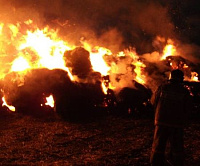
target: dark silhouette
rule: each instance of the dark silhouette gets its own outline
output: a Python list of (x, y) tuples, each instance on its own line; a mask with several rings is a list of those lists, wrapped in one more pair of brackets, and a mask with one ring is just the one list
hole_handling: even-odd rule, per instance
[[(192, 108), (191, 98), (189, 90), (185, 87), (183, 83), (184, 75), (182, 71), (177, 69), (172, 71), (170, 80), (166, 83), (159, 86), (159, 87), (155, 93), (152, 98), (152, 103), (155, 109), (155, 127), (154, 138), (152, 148), (151, 159), (150, 159), (152, 166), (163, 166), (166, 162), (176, 166), (180, 166), (184, 165), (184, 146), (183, 135), (185, 123), (186, 125), (189, 114), (189, 112)], [(168, 148), (168, 154), (166, 152)]]

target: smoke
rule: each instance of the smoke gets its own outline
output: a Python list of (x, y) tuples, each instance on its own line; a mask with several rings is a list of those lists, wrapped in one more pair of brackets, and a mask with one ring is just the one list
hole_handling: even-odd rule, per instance
[[(80, 38), (84, 37), (92, 43), (96, 41), (106, 47), (115, 51), (118, 51), (131, 46), (136, 48), (138, 53), (141, 54), (154, 51), (152, 44), (153, 41), (156, 36), (161, 36), (167, 38), (175, 38), (182, 39), (186, 41), (189, 36), (184, 32), (189, 32), (189, 34), (193, 40), (198, 32), (198, 18), (187, 11), (193, 7), (191, 3), (184, 1), (175, 1), (177, 2), (159, 0), (155, 1), (143, 0), (139, 1), (133, 0), (120, 1), (108, 0), (86, 0), (82, 1), (78, 0), (42, 0), (38, 1), (32, 0), (14, 0), (6, 1), (0, 0), (0, 6), (1, 13), (0, 20), (6, 22), (13, 22), (11, 23), (22, 22), (31, 19), (38, 25), (47, 25), (60, 29), (60, 33), (70, 41), (75, 43), (79, 43)], [(192, 3), (198, 6), (196, 2), (193, 0)], [(197, 14), (197, 8), (195, 8), (193, 14), (196, 10)], [(186, 9), (188, 5), (190, 8)]]
[[(138, 55), (139, 55), (147, 61), (146, 63), (153, 63), (160, 72), (161, 73), (165, 72), (166, 68), (163, 64), (157, 63), (160, 58), (159, 56), (168, 38), (171, 38), (176, 41), (179, 52), (183, 57), (193, 62), (198, 62), (198, 55), (200, 50), (198, 45), (187, 43), (187, 35), (179, 36), (184, 34), (180, 32), (183, 28), (186, 23), (186, 21), (182, 18), (177, 25), (176, 21), (181, 15), (182, 9), (186, 9), (186, 1), (180, 4), (180, 7), (176, 7), (177, 3), (171, 1), (167, 2), (160, 0), (153, 1), (145, 0), (138, 1), (136, 0), (116, 1), (112, 0), (86, 0), (82, 1), (78, 0), (42, 0), (38, 1), (32, 0), (14, 0), (6, 1), (0, 0), (1, 10), (0, 20), (9, 23), (21, 23), (30, 19), (39, 27), (43, 27), (47, 25), (53, 28), (59, 29), (59, 34), (67, 41), (71, 44), (81, 46), (80, 39), (85, 40), (92, 46), (99, 45), (108, 48), (114, 53), (116, 53), (130, 47), (134, 47)], [(123, 84), (131, 84), (131, 78), (134, 77), (134, 72), (124, 74), (123, 70), (126, 65), (122, 64), (125, 60), (117, 64), (119, 68), (124, 75), (124, 83), (119, 82)], [(156, 43), (155, 37), (160, 36), (166, 40), (163, 42)], [(149, 75), (157, 79), (160, 74), (148, 72)], [(87, 76), (90, 71), (90, 65), (83, 70)], [(193, 24), (196, 17), (192, 17), (194, 19), (186, 19)], [(117, 75), (112, 80), (116, 82)], [(180, 39), (184, 39), (184, 43), (180, 42)], [(75, 73), (80, 73), (79, 71), (75, 71)], [(153, 67), (149, 69), (151, 72)], [(120, 73), (114, 73), (114, 75)], [(82, 62), (86, 63), (87, 61)]]
[(71, 0), (43, 0), (39, 1), (29, 0), (24, 1), (22, 0), (12, 0), (7, 2), (0, 0), (1, 10), (2, 15), (0, 16), (0, 20), (6, 21), (14, 23), (17, 22), (22, 22), (31, 19), (39, 26), (48, 25), (60, 29), (60, 33), (70, 40), (77, 43), (81, 37), (84, 37), (92, 42), (98, 41), (102, 46), (118, 51), (131, 46), (137, 48), (137, 52), (144, 53), (149, 52), (153, 49), (152, 44), (153, 39), (158, 35), (166, 37), (166, 38), (174, 36), (173, 31), (174, 27), (168, 14), (167, 8), (162, 6), (158, 1), (152, 2), (148, 0), (137, 1), (135, 0), (120, 1), (108, 0), (87, 0), (83, 1), (77, 0), (69, 1)]

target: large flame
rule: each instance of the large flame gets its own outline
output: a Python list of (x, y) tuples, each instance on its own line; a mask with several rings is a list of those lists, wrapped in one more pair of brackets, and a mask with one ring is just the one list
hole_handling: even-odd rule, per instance
[[(57, 31), (51, 30), (47, 27), (43, 29), (37, 29), (34, 31), (27, 30), (26, 35), (19, 39), (22, 40), (22, 41), (17, 48), (19, 57), (18, 57), (12, 62), (11, 71), (21, 71), (26, 70), (30, 68), (41, 68), (56, 69), (54, 68), (62, 69), (68, 72), (71, 79), (73, 81), (73, 77), (69, 70), (65, 65), (65, 63), (63, 59), (64, 52), (73, 48), (73, 46), (70, 47), (67, 43), (60, 39), (57, 35)], [(17, 26), (10, 26), (12, 29), (14, 38), (16, 36), (17, 36), (18, 31)]]
[(93, 70), (96, 71), (100, 72), (103, 75), (108, 75), (109, 73), (110, 68), (105, 62), (103, 58), (104, 55), (110, 55), (113, 53), (110, 50), (102, 47), (96, 47), (94, 51), (90, 53), (90, 58), (92, 66), (93, 66)]
[(48, 29), (46, 28), (45, 28), (42, 30), (37, 29), (35, 32), (27, 31), (26, 42), (19, 47), (20, 51), (21, 50), (28, 48), (35, 52), (39, 59), (39, 60), (36, 67), (45, 67), (50, 69), (59, 68), (65, 69), (64, 61), (63, 59), (63, 55), (65, 51), (71, 49), (70, 47), (66, 45), (66, 43), (60, 39), (55, 38), (56, 32), (48, 33)]
[(177, 51), (176, 47), (174, 46), (174, 42), (173, 41), (169, 39), (167, 42), (168, 43), (164, 48), (163, 52), (163, 56), (161, 57), (161, 61), (162, 60), (166, 59), (166, 57), (171, 56), (178, 54)]
[(91, 64), (93, 68), (93, 70), (99, 72), (103, 75), (108, 75), (110, 70), (110, 66), (108, 66), (104, 59), (104, 56), (107, 55), (112, 55), (112, 54), (111, 50), (110, 50), (106, 48), (97, 46), (93, 47), (88, 43), (86, 41), (82, 41), (83, 46), (86, 50), (90, 52), (90, 58)]
[(20, 71), (24, 71), (30, 68), (29, 62), (24, 58), (23, 57), (20, 57), (16, 58), (13, 62), (13, 64), (11, 68), (11, 71), (19, 72)]

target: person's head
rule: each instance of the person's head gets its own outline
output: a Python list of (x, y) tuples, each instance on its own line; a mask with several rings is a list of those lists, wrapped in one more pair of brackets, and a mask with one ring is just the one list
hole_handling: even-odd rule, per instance
[(170, 76), (170, 80), (179, 82), (183, 82), (184, 78), (184, 74), (181, 70), (177, 69), (176, 70), (172, 70)]

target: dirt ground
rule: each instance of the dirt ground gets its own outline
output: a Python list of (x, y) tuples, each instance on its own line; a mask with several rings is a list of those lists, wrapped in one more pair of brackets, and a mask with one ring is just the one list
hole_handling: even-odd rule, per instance
[[(65, 121), (55, 115), (39, 118), (28, 116), (20, 115), (16, 113), (1, 113), (0, 120), (0, 165), (76, 165), (115, 165), (122, 165), (145, 166), (149, 165), (149, 158), (153, 136), (153, 118), (149, 117), (135, 117), (133, 116), (125, 117), (109, 115), (98, 117), (89, 122), (80, 123)], [(185, 129), (185, 142), (186, 162), (186, 166), (198, 166), (200, 162), (200, 124), (199, 120), (192, 120), (191, 124)]]

